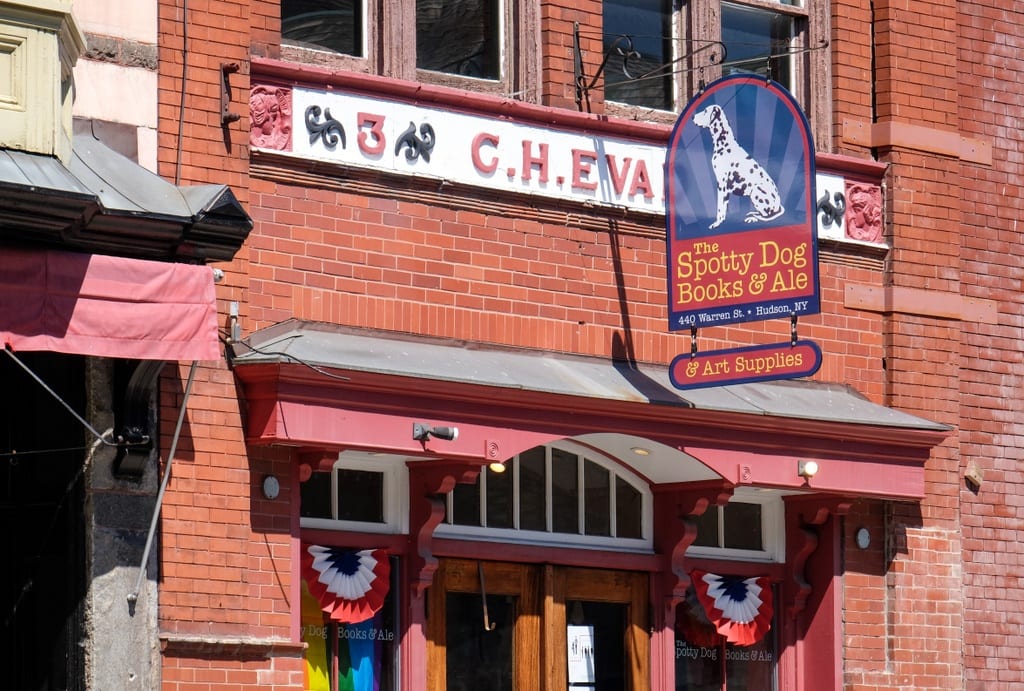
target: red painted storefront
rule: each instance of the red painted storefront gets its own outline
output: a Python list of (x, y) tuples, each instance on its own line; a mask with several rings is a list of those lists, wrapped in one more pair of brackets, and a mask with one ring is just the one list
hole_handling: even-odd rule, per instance
[[(177, 464), (163, 510), (160, 609), (164, 687), (190, 689), (255, 685), (303, 689), (302, 560), (307, 544), (384, 550), (392, 557), (397, 689), (446, 688), (436, 621), (439, 588), (453, 585), (480, 564), (479, 582), (511, 580), (512, 564), (555, 605), (535, 604), (539, 623), (514, 634), (537, 649), (537, 669), (516, 671), (517, 688), (565, 687), (563, 629), (574, 580), (600, 584), (611, 573), (638, 574), (647, 611), (629, 626), (631, 688), (679, 689), (678, 615), (695, 570), (768, 578), (774, 587), (774, 677), (782, 689), (969, 688), (986, 674), (960, 652), (979, 616), (962, 592), (961, 512), (979, 495), (962, 489), (961, 455), (976, 442), (959, 441), (961, 381), (950, 372), (966, 321), (994, 329), (1000, 320), (995, 298), (950, 279), (955, 253), (933, 255), (935, 241), (917, 231), (927, 226), (960, 249), (959, 229), (947, 210), (962, 207), (938, 182), (991, 163), (982, 135), (941, 137), (949, 123), (903, 125), (913, 109), (894, 97), (870, 113), (856, 75), (867, 7), (834, 3), (832, 141), (818, 142), (817, 171), (883, 194), (882, 236), (859, 242), (825, 238), (820, 245), (821, 314), (799, 319), (799, 336), (820, 345), (824, 363), (811, 382), (771, 382), (730, 391), (679, 392), (666, 381), (667, 363), (692, 347), (688, 335), (666, 330), (664, 218), (650, 212), (483, 185), (304, 156), (270, 138), (251, 140), (244, 103), (240, 130), (189, 122), (190, 176), (228, 176), (256, 225), (218, 292), (229, 364), (210, 364), (198, 382), (185, 463)], [(644, 549), (475, 535), (446, 528), (446, 493), (487, 473), (487, 464), (567, 441), (628, 472), (648, 494)], [(250, 40), (226, 48), (197, 38), (209, 60), (237, 59), (246, 69), (230, 78), (261, 95), (280, 90), (341, 95), (524, 127), (659, 147), (667, 141), (671, 125), (578, 113), (571, 99), (571, 67), (546, 67), (542, 104), (400, 79), (321, 67), (280, 58), (273, 3), (222, 3), (204, 16)], [(394, 530), (319, 527), (301, 514), (303, 486), (317, 473), (331, 473), (341, 453), (400, 465), (400, 518)], [(735, 498), (737, 492), (767, 492), (781, 501), (779, 559), (694, 557), (697, 518)], [(784, 319), (701, 330), (700, 350), (788, 341), (791, 323)], [(525, 174), (496, 164), (498, 134), (481, 125), (459, 163), (512, 180)], [(352, 150), (389, 157), (372, 128), (391, 115), (380, 107), (346, 124)], [(569, 11), (545, 5), (543, 55), (556, 56), (551, 36), (571, 34)], [(171, 102), (171, 52), (180, 35), (168, 9), (165, 18), (167, 103)], [(291, 141), (314, 138), (305, 111), (290, 103)], [(587, 155), (571, 159), (565, 181), (588, 190)], [(458, 427), (456, 439), (415, 438), (414, 424)], [(880, 71), (878, 94), (899, 93), (904, 73)], [(611, 186), (644, 197), (646, 178), (622, 177)], [(540, 173), (539, 154), (524, 153), (515, 165)], [(649, 444), (659, 458), (647, 460), (626, 453)], [(810, 479), (798, 475), (800, 460), (820, 466)], [(279, 494), (264, 493), (268, 475), (279, 481)]]

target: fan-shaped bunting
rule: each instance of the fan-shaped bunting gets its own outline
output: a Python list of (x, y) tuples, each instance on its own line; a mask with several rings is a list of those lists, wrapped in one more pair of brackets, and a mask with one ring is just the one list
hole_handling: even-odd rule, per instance
[(742, 646), (752, 645), (760, 641), (770, 628), (773, 611), (772, 593), (769, 579), (765, 576), (747, 578), (719, 575), (695, 570), (691, 576), (697, 596), (718, 633), (725, 637), (728, 642)]
[(341, 623), (359, 623), (371, 618), (382, 607), (390, 586), (390, 564), (385, 550), (354, 550), (312, 545), (307, 545), (302, 554), (303, 572), (311, 592), (318, 600), (322, 609), (333, 621)]

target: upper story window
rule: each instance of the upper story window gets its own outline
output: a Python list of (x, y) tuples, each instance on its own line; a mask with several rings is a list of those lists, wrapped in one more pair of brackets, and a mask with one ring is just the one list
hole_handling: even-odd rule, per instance
[(474, 485), (459, 485), (449, 494), (445, 522), (437, 531), (462, 536), (484, 538), (498, 536), (507, 541), (631, 549), (648, 549), (651, 543), (651, 494), (645, 483), (624, 468), (596, 455), (566, 444), (558, 446), (536, 447), (509, 460), (503, 473), (484, 470)]
[(526, 4), (503, 0), (387, 0), (375, 4), (365, 0), (280, 0), (283, 57), (354, 71), (373, 73), (505, 95), (526, 94), (537, 79), (537, 66), (530, 63), (532, 51), (515, 51), (515, 43), (534, 32), (535, 19)]
[(501, 3), (497, 0), (416, 0), (416, 65), (418, 69), (497, 81), (501, 76)]
[(302, 47), (329, 51), (349, 56), (362, 57), (366, 56), (365, 33), (365, 16), (363, 0), (281, 0), (282, 38)]
[[(824, 83), (825, 57), (811, 54), (825, 52), (805, 50), (822, 43), (817, 15), (824, 11), (817, 0), (694, 0), (685, 4), (674, 0), (603, 0), (603, 38), (606, 51), (631, 47), (640, 56), (632, 55), (626, 60), (628, 74), (624, 73), (621, 58), (612, 57), (605, 68), (605, 99), (614, 114), (617, 103), (624, 107), (639, 107), (678, 113), (702, 83), (707, 83), (721, 75), (746, 72), (770, 77), (790, 90), (810, 115), (814, 96), (804, 84)], [(722, 50), (716, 42), (724, 43), (724, 60)]]

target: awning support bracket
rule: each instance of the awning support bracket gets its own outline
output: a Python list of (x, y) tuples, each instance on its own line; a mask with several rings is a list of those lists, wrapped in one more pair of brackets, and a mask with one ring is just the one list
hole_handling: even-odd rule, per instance
[(33, 379), (78, 421), (101, 443), (107, 446), (118, 446), (117, 442), (106, 438), (112, 431), (101, 433), (97, 430), (65, 401), (33, 371), (16, 356), (10, 346), (4, 347), (4, 352), (24, 371)]
[(147, 571), (146, 566), (152, 546), (154, 536), (168, 482), (171, 475), (172, 465), (180, 435), (198, 364), (196, 360), (191, 365), (167, 459), (167, 465), (159, 489), (154, 510), (147, 537), (134, 590), (126, 596), (130, 613), (134, 616), (134, 609)]

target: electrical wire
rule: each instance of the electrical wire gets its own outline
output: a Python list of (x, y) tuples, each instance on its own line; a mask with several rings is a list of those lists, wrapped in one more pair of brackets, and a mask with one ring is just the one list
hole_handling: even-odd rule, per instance
[[(259, 348), (247, 343), (242, 343), (245, 347), (254, 352), (263, 355), (280, 357), (295, 363), (306, 367), (323, 376), (334, 380), (343, 381), (351, 381), (350, 377), (334, 374), (319, 366), (297, 357), (287, 352), (263, 349)], [(229, 365), (233, 359), (232, 355), (234, 342), (228, 338), (222, 335), (221, 340), (227, 347)], [(298, 338), (301, 336), (294, 336), (290, 338)]]

